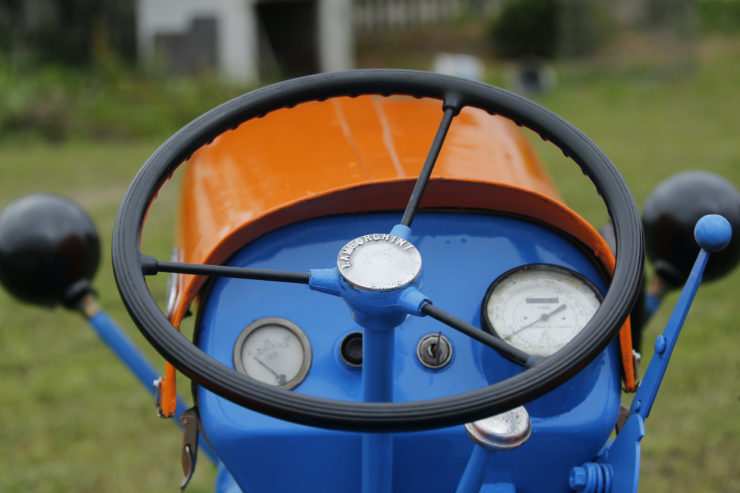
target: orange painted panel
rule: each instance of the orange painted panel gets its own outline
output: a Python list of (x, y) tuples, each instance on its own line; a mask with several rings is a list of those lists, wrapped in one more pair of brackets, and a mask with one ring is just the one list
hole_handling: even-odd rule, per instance
[[(403, 97), (364, 96), (357, 98), (338, 98), (323, 102), (306, 103), (291, 109), (278, 110), (264, 117), (244, 123), (235, 130), (225, 133), (195, 153), (187, 167), (183, 188), (177, 241), (184, 254), (183, 260), (201, 262), (209, 258), (222, 240), (241, 227), (286, 206), (323, 194), (360, 185), (414, 177), (419, 173), (442, 115), (441, 102)], [(526, 139), (515, 125), (501, 117), (494, 117), (474, 108), (465, 108), (453, 122), (433, 173), (433, 178), (475, 179), (493, 183), (508, 184), (558, 199), (558, 195)], [(381, 201), (376, 208), (388, 208)]]

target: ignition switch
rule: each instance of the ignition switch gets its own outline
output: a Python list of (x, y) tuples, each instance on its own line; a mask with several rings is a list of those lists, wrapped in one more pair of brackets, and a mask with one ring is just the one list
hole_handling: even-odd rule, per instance
[(417, 356), (420, 362), (426, 367), (432, 369), (439, 369), (444, 367), (451, 361), (452, 353), (452, 347), (450, 341), (440, 332), (425, 335), (419, 342), (417, 348)]

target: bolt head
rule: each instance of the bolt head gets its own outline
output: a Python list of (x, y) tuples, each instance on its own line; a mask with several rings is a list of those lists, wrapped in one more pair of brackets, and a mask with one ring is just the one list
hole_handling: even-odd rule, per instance
[(569, 484), (572, 490), (580, 491), (584, 489), (587, 483), (587, 473), (585, 469), (581, 466), (577, 466), (572, 468), (569, 477)]

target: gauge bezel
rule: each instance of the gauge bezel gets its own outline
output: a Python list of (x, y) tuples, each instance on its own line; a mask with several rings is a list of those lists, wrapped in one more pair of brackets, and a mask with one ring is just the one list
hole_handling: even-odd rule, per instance
[(289, 320), (279, 317), (266, 317), (257, 320), (251, 323), (242, 330), (234, 345), (233, 358), (234, 367), (238, 372), (253, 378), (249, 373), (244, 366), (241, 358), (243, 347), (250, 335), (262, 327), (270, 325), (278, 325), (288, 330), (296, 336), (302, 346), (303, 354), (303, 360), (300, 368), (297, 374), (285, 383), (281, 385), (272, 385), (257, 379), (254, 379), (269, 385), (287, 390), (291, 390), (300, 384), (306, 377), (310, 368), (312, 360), (312, 352), (310, 342), (307, 336), (299, 326)]
[[(487, 332), (513, 347), (518, 347), (509, 343), (497, 333), (493, 324), (488, 317), (488, 313), (487, 306), (490, 299), (497, 287), (513, 275), (523, 271), (535, 270), (560, 272), (575, 278), (591, 289), (601, 306), (604, 296), (599, 289), (591, 280), (581, 273), (567, 267), (555, 264), (543, 263), (532, 263), (518, 266), (508, 270), (496, 278), (489, 286), (483, 298), (481, 305), (481, 327)], [(581, 331), (579, 330), (573, 337), (577, 336)], [(526, 352), (523, 348), (517, 348), (519, 349)]]

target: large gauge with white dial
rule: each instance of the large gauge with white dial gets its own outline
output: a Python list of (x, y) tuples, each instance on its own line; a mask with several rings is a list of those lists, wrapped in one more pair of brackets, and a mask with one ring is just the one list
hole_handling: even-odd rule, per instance
[(286, 319), (275, 317), (268, 317), (257, 320), (246, 327), (237, 339), (234, 350), (234, 365), (238, 371), (264, 383), (288, 389), (296, 387), (305, 377), (311, 365), (311, 350), (308, 338), (298, 326)]
[(509, 344), (531, 355), (548, 356), (556, 352), (576, 336), (593, 316), (601, 302), (602, 296), (595, 286), (582, 275), (563, 267), (546, 264), (533, 264), (516, 268), (502, 275), (490, 286), (484, 298), (481, 313), (483, 327)]

